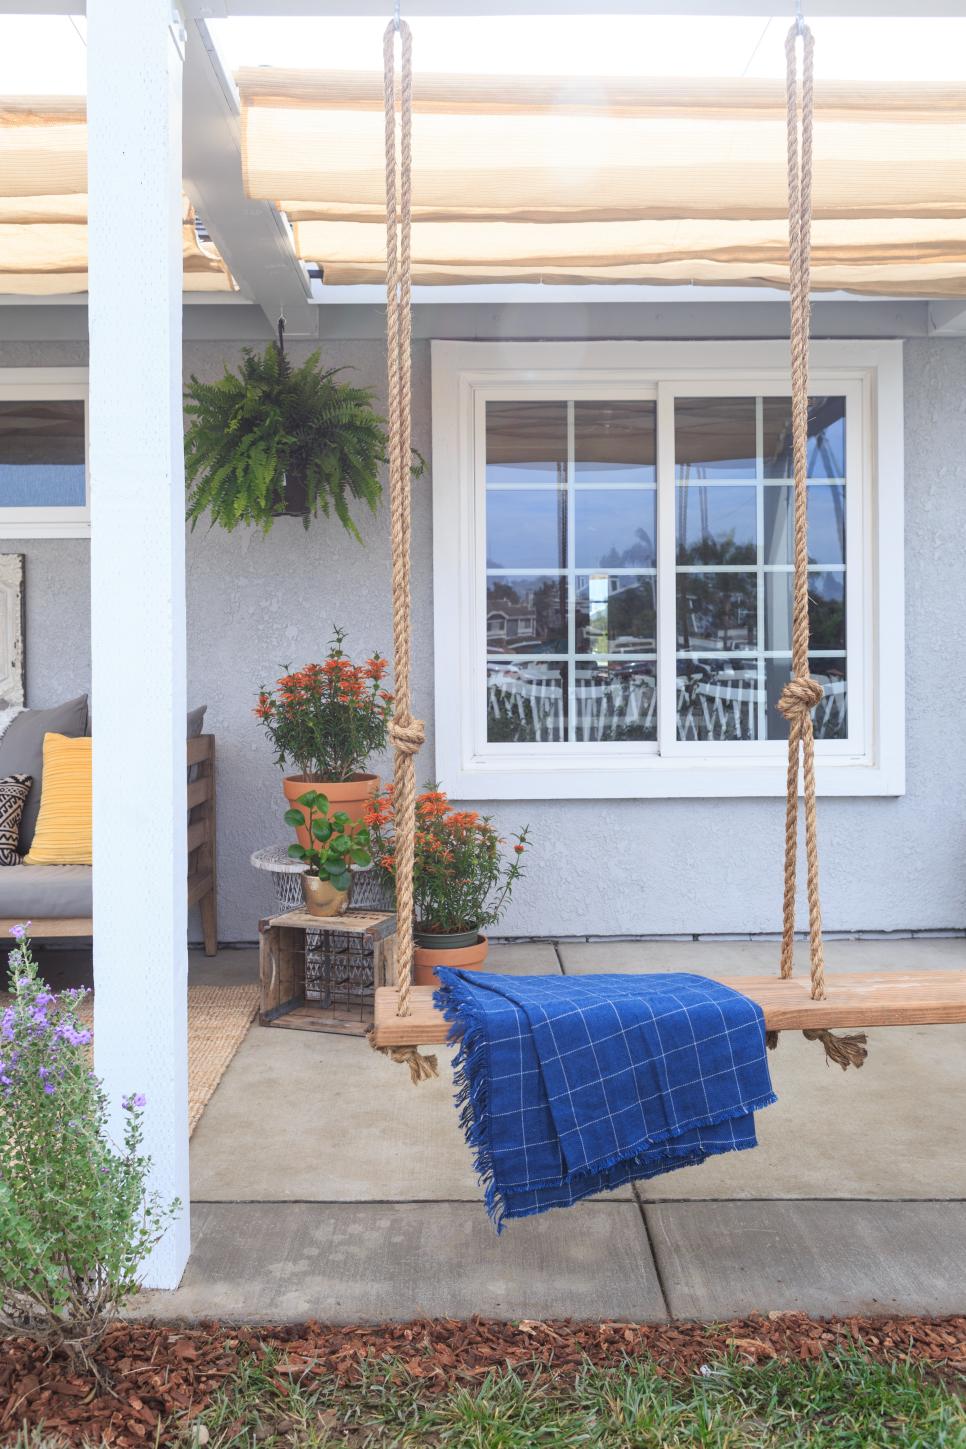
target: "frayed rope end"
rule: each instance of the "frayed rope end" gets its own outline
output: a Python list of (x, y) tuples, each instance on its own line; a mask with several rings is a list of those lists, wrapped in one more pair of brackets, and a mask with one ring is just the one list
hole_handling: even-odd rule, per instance
[(825, 1051), (827, 1061), (840, 1066), (844, 1072), (849, 1067), (861, 1068), (868, 1056), (867, 1037), (865, 1033), (838, 1035), (827, 1029), (821, 1030), (804, 1030), (803, 1035), (807, 1041), (820, 1041)]
[(408, 1065), (412, 1082), (415, 1086), (422, 1082), (439, 1076), (437, 1056), (430, 1054), (421, 1054), (415, 1046), (377, 1046), (370, 1031), (367, 1036), (370, 1046), (376, 1051), (384, 1055), (395, 1063)]
[[(849, 1067), (861, 1068), (868, 1056), (866, 1033), (860, 1033), (837, 1036), (827, 1028), (821, 1030), (803, 1030), (802, 1034), (807, 1041), (820, 1041), (824, 1048), (827, 1061), (839, 1065), (844, 1072)], [(780, 1032), (769, 1030), (766, 1034), (766, 1047), (772, 1051), (779, 1046)]]

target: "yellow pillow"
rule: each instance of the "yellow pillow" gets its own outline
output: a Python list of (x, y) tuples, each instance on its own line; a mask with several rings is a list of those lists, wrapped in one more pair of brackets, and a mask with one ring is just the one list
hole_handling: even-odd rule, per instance
[(92, 865), (92, 741), (90, 737), (73, 738), (48, 732), (44, 738), (40, 811), (31, 847), (24, 859), (27, 865), (77, 864)]

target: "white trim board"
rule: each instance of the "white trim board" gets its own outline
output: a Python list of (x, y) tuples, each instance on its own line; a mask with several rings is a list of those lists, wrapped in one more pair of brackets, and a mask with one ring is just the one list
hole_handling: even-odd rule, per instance
[[(562, 396), (603, 389), (613, 395), (654, 395), (665, 412), (677, 386), (693, 391), (784, 392), (790, 389), (787, 342), (638, 342), (538, 343), (432, 342), (434, 563), (437, 773), (453, 797), (465, 799), (782, 796), (785, 786), (782, 742), (691, 744), (670, 736), (666, 686), (662, 745), (487, 745), (480, 726), (481, 664), (478, 543), (482, 512), (477, 495), (480, 399), (486, 396)], [(820, 743), (817, 786), (824, 795), (900, 795), (904, 790), (902, 344), (898, 342), (814, 342), (811, 353), (812, 391), (840, 389), (850, 398), (849, 465), (862, 480), (850, 500), (849, 528), (860, 532), (862, 555), (858, 580), (853, 572), (849, 602), (850, 700), (862, 724), (859, 741)], [(659, 587), (658, 630), (664, 632), (666, 662), (670, 576)]]

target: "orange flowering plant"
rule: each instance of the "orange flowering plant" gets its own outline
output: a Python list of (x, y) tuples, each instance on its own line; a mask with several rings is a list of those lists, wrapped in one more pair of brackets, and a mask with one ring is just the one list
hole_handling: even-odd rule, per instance
[[(502, 917), (509, 903), (514, 884), (523, 875), (523, 856), (528, 844), (529, 826), (515, 833), (507, 843), (497, 832), (490, 817), (452, 807), (446, 794), (435, 784), (428, 784), (417, 798), (414, 873), (415, 927), (421, 932), (447, 934), (491, 927)], [(393, 791), (391, 786), (367, 803), (364, 819), (370, 833), (371, 851), (378, 865), (391, 881), (395, 872), (395, 831)]]
[(284, 767), (289, 760), (308, 781), (347, 781), (363, 770), (370, 755), (386, 746), (393, 695), (381, 686), (389, 664), (377, 652), (357, 667), (342, 650), (346, 632), (336, 627), (325, 662), (309, 664), (280, 678), (274, 690), (262, 688), (254, 711), (275, 746), (277, 763)]

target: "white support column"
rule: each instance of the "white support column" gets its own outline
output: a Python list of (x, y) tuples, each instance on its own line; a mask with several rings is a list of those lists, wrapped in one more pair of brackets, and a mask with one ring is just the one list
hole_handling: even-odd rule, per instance
[(121, 1131), (120, 1095), (140, 1091), (146, 1095), (146, 1150), (154, 1161), (153, 1186), (185, 1204), (180, 1220), (152, 1256), (146, 1280), (151, 1287), (174, 1288), (180, 1280), (188, 1253), (185, 571), (185, 515), (182, 428), (181, 94), (183, 34), (171, 0), (88, 0), (89, 267), (92, 658), (94, 789), (94, 902), (95, 1064), (113, 1104), (116, 1133)]

